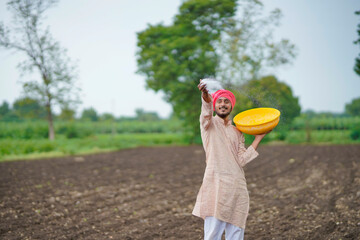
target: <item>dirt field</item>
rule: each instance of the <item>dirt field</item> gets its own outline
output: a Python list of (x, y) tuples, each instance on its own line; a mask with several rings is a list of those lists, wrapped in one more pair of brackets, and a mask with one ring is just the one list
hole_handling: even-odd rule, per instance
[[(126, 150), (113, 153), (78, 157), (61, 158), (49, 160), (21, 161), (0, 163), (0, 239), (203, 239), (203, 221), (190, 215), (202, 180), (204, 168), (204, 153), (201, 146), (180, 147), (143, 148)], [(360, 233), (360, 144), (346, 146), (261, 146), (259, 150), (260, 156), (247, 166), (245, 170), (250, 194), (250, 213), (245, 234), (245, 239), (359, 239)]]

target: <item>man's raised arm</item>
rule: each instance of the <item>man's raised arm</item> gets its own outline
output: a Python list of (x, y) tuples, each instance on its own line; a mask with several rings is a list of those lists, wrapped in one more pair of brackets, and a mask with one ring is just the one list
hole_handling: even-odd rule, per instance
[(208, 128), (210, 125), (213, 111), (212, 106), (212, 98), (207, 89), (206, 90), (206, 85), (201, 83), (201, 79), (200, 82), (198, 85), (199, 90), (202, 92), (202, 103), (200, 119), (200, 124), (203, 129), (208, 129)]

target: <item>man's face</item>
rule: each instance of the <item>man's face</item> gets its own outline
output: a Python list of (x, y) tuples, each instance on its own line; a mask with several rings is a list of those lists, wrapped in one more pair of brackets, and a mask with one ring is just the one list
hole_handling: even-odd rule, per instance
[(215, 103), (215, 111), (218, 116), (222, 118), (226, 118), (231, 112), (232, 110), (232, 106), (230, 100), (224, 97), (221, 97), (217, 99)]

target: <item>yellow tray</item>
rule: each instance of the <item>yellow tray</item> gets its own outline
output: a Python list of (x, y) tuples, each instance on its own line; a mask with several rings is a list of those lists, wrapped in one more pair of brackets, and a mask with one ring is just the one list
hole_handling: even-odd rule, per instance
[(256, 135), (265, 133), (271, 130), (276, 127), (279, 122), (280, 118), (280, 111), (276, 109), (272, 108), (256, 108), (244, 111), (236, 115), (233, 120), (236, 126), (241, 132), (252, 135)]

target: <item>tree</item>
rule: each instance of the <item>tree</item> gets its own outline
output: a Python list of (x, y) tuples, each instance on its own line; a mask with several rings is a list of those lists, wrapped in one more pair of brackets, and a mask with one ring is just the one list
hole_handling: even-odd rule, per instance
[(135, 110), (136, 114), (136, 119), (142, 121), (153, 121), (160, 120), (160, 118), (156, 112), (147, 112), (142, 109), (137, 109)]
[(12, 108), (11, 110), (9, 103), (7, 101), (3, 101), (2, 105), (0, 107), (0, 121), (6, 121), (11, 122), (19, 120), (19, 116), (17, 116), (13, 110)]
[(49, 139), (54, 140), (55, 134), (53, 124), (53, 109), (54, 105), (68, 105), (78, 103), (77, 94), (79, 90), (75, 85), (74, 76), (75, 67), (68, 59), (65, 49), (61, 48), (59, 43), (52, 38), (48, 28), (44, 29), (42, 28), (45, 12), (47, 10), (56, 4), (59, 0), (10, 0), (7, 4), (8, 8), (13, 14), (14, 25), (9, 28), (0, 22), (0, 46), (6, 49), (11, 49), (25, 54), (26, 60), (20, 63), (19, 67), (23, 74), (28, 73), (32, 73), (35, 69), (39, 74), (41, 79), (37, 80), (23, 82), (24, 92), (33, 98), (38, 98), (46, 110), (49, 130)]
[(3, 101), (2, 105), (0, 107), (0, 118), (1, 118), (8, 114), (11, 110), (8, 102), (4, 101)]
[(263, 10), (263, 4), (257, 0), (241, 0), (239, 4), (239, 12), (236, 17), (232, 19), (233, 23), (223, 32), (221, 40), (218, 44), (217, 51), (221, 60), (217, 70), (217, 78), (223, 82), (225, 86), (234, 85), (238, 86), (247, 81), (253, 79), (258, 79), (265, 74), (269, 74), (274, 69), (282, 65), (290, 64), (296, 55), (296, 47), (288, 39), (282, 39), (278, 42), (273, 39), (274, 28), (278, 26), (282, 15), (280, 9), (274, 9), (268, 16), (264, 16)]
[(71, 121), (75, 119), (76, 110), (75, 112), (75, 110), (70, 108), (66, 106), (64, 106), (61, 110), (61, 112), (59, 116), (57, 117), (60, 119), (66, 121)]
[(99, 119), (99, 117), (95, 109), (93, 108), (86, 108), (88, 109), (84, 109), (81, 116), (81, 119), (87, 121), (98, 121)]
[(246, 83), (239, 89), (234, 89), (235, 94), (238, 102), (235, 106), (234, 110), (234, 114), (253, 108), (262, 107), (270, 107), (278, 109), (281, 113), (281, 123), (287, 125), (291, 123), (294, 118), (300, 115), (301, 109), (299, 103), (298, 98), (294, 96), (290, 87), (284, 83), (279, 81), (273, 76), (267, 76), (257, 80), (251, 80)]
[[(262, 3), (258, 0), (241, 0), (238, 6), (236, 0), (216, 0), (212, 1), (204, 0), (187, 0), (181, 5), (172, 25), (168, 26), (161, 24), (148, 26), (146, 30), (138, 33), (138, 43), (139, 51), (137, 52), (138, 72), (145, 75), (147, 87), (156, 91), (163, 91), (165, 95), (165, 100), (172, 104), (173, 110), (179, 118), (184, 119), (184, 125), (194, 132), (193, 140), (199, 138), (200, 94), (196, 87), (200, 79), (207, 77), (213, 77), (220, 78), (227, 88), (233, 88), (238, 87), (246, 81), (256, 79), (271, 69), (281, 65), (290, 63), (296, 54), (295, 46), (287, 40), (276, 42), (272, 40), (273, 26), (277, 25), (281, 15), (280, 11), (276, 10), (268, 17), (262, 17)], [(238, 19), (235, 15), (237, 7), (242, 10), (242, 14)]]
[(179, 9), (179, 13), (175, 16), (173, 25), (165, 26), (162, 24), (150, 25), (143, 31), (138, 33), (138, 41), (137, 45), (139, 49), (137, 53), (138, 73), (145, 75), (147, 87), (156, 91), (163, 91), (165, 95), (165, 100), (172, 104), (174, 111), (178, 117), (184, 118), (185, 126), (194, 134), (193, 138), (200, 135), (198, 121), (200, 110), (200, 103), (199, 105), (200, 94), (196, 87), (200, 79), (209, 76), (215, 76), (219, 58), (215, 52), (215, 41), (219, 40), (222, 32), (231, 24), (230, 19), (234, 16), (236, 8), (236, 0), (189, 0), (183, 2)]
[(13, 104), (13, 110), (16, 115), (21, 119), (40, 119), (45, 118), (46, 114), (47, 114), (45, 110), (41, 104), (37, 99), (29, 98), (31, 97), (26, 97), (16, 100)]
[[(355, 59), (355, 63), (354, 70), (360, 77), (360, 53), (359, 56)], [(353, 43), (355, 44), (359, 44), (360, 46), (360, 22), (357, 26), (357, 31), (359, 38)], [(355, 14), (360, 16), (360, 11), (356, 11)]]
[(353, 99), (351, 103), (346, 104), (345, 109), (346, 113), (350, 114), (348, 115), (356, 116), (360, 116), (360, 96), (359, 98)]
[(115, 119), (114, 115), (110, 113), (104, 113), (100, 116), (100, 120), (103, 121), (114, 121)]

